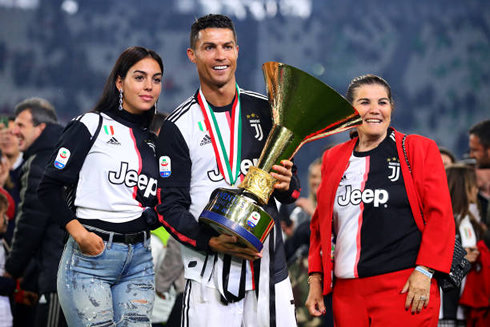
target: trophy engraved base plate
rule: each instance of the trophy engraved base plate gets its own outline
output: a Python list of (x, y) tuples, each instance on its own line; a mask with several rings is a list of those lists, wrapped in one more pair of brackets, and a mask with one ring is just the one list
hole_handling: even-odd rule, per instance
[(239, 193), (239, 190), (231, 189), (218, 188), (213, 193), (210, 200), (199, 217), (199, 221), (211, 227), (221, 234), (233, 235), (237, 236), (239, 245), (251, 248), (259, 252), (262, 250), (264, 241), (274, 225), (274, 221), (268, 213), (251, 199)]

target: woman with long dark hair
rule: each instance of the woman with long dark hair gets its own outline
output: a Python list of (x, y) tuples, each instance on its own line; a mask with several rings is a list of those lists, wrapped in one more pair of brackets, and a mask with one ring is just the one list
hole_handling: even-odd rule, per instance
[[(130, 47), (119, 56), (107, 81), (101, 97), (94, 110), (71, 121), (66, 128), (47, 167), (38, 191), (39, 197), (53, 216), (58, 218), (59, 223), (70, 234), (58, 269), (58, 292), (61, 305), (69, 326), (105, 325), (150, 326), (150, 317), (154, 299), (154, 276), (149, 231), (158, 225), (153, 208), (156, 203), (158, 168), (154, 150), (154, 136), (148, 128), (154, 116), (162, 85), (163, 65), (161, 58), (156, 52), (140, 47)], [(65, 202), (64, 190), (65, 186), (76, 192), (68, 192)]]
[[(477, 244), (483, 234), (483, 229), (480, 223), (479, 212), (477, 206), (478, 202), (477, 198), (478, 188), (475, 168), (462, 164), (453, 164), (446, 167), (446, 171), (452, 206), (456, 228), (456, 232), (460, 239), (462, 244), (467, 253), (466, 258), (472, 265), (473, 269), (476, 268), (480, 253)], [(459, 304), (462, 292), (476, 292), (468, 286), (465, 279), (460, 287), (445, 293), (441, 298), (441, 312), (439, 326), (467, 326), (466, 322), (468, 313), (466, 309)], [(481, 287), (481, 285), (473, 285), (471, 286)]]

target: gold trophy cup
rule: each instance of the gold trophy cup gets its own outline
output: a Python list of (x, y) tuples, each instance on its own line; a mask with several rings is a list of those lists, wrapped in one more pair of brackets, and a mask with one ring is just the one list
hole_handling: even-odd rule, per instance
[(274, 225), (274, 221), (261, 205), (267, 204), (277, 180), (269, 174), (273, 165), (280, 165), (281, 161), (285, 159), (290, 160), (300, 148), (305, 143), (338, 133), (361, 124), (361, 118), (353, 106), (342, 96), (326, 84), (306, 73), (294, 67), (279, 62), (267, 62), (262, 65), (269, 101), (272, 111), (273, 125), (257, 165), (250, 167), (248, 172), (238, 189), (217, 188), (213, 193), (210, 200), (199, 217), (199, 221), (222, 233), (230, 235), (236, 235), (240, 244), (260, 252), (265, 239)]

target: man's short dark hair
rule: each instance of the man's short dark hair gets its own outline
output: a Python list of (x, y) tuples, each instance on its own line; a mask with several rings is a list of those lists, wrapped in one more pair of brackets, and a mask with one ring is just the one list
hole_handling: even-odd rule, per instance
[(209, 28), (225, 28), (230, 29), (233, 33), (234, 38), (236, 43), (237, 37), (233, 21), (228, 17), (224, 15), (216, 14), (209, 14), (199, 18), (195, 21), (191, 27), (190, 40), (190, 48), (195, 49), (196, 44), (199, 37), (199, 31)]
[(490, 148), (490, 120), (486, 120), (478, 123), (474, 125), (470, 128), (469, 132), (470, 136), (472, 134), (478, 137), (479, 141), (486, 149)]
[(34, 97), (22, 101), (16, 105), (14, 112), (16, 118), (22, 111), (29, 110), (32, 116), (33, 125), (37, 126), (42, 123), (57, 123), (58, 121), (56, 113), (54, 107), (50, 102), (46, 100), (41, 98)]
[(449, 149), (440, 146), (439, 149), (439, 151), (441, 155), (445, 155), (449, 157), (451, 159), (451, 163), (456, 163), (457, 161), (456, 157)]

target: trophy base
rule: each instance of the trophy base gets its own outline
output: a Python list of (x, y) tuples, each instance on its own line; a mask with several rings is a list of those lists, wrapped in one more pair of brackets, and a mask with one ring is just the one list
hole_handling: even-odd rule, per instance
[(199, 217), (199, 221), (204, 224), (209, 226), (221, 234), (233, 235), (237, 237), (239, 244), (245, 247), (251, 248), (258, 252), (262, 250), (264, 241), (274, 225), (274, 221), (266, 211), (247, 196), (240, 194), (241, 190), (218, 188), (213, 193), (210, 200)]

